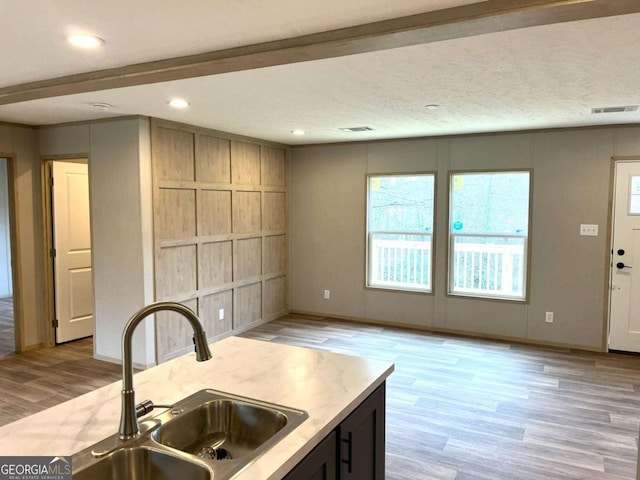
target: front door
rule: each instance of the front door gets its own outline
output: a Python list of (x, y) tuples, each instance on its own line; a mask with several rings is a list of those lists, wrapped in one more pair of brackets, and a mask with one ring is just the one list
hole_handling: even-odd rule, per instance
[(55, 330), (56, 344), (93, 335), (94, 329), (94, 296), (92, 280), (91, 245), (89, 202), (88, 165), (80, 163), (53, 161), (52, 166), (52, 233), (54, 252), (54, 281), (56, 324)]
[(618, 161), (615, 166), (615, 187), (614, 191), (612, 255), (610, 315), (609, 328), (609, 349), (633, 352), (640, 352), (640, 161)]

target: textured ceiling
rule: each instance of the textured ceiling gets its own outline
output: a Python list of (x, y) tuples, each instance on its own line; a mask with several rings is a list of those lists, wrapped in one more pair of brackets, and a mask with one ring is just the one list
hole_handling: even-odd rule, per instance
[[(2, 27), (0, 86), (5, 86), (131, 64), (194, 54), (314, 33), (479, 2), (479, 0), (404, 0), (400, 1), (378, 0), (323, 0), (319, 2), (296, 0), (191, 0), (187, 2), (171, 0), (11, 0), (0, 2), (0, 16)], [(65, 35), (77, 32), (92, 33), (106, 40), (105, 47), (92, 53), (70, 49), (64, 40)]]
[[(574, 126), (640, 122), (640, 111), (597, 115), (589, 113), (592, 107), (640, 104), (640, 14), (622, 16), (524, 29), (339, 58), (280, 66), (138, 87), (132, 87), (0, 106), (0, 119), (37, 125), (126, 114), (144, 114), (289, 144), (314, 143)], [(192, 106), (183, 112), (170, 109), (165, 103), (171, 96), (185, 96)], [(91, 110), (90, 102), (106, 102), (115, 106), (107, 114)], [(365, 125), (374, 128), (372, 132), (344, 133), (338, 128)], [(298, 138), (289, 133), (296, 128), (307, 129), (308, 135)], [(423, 105), (438, 103), (442, 108), (429, 111)]]

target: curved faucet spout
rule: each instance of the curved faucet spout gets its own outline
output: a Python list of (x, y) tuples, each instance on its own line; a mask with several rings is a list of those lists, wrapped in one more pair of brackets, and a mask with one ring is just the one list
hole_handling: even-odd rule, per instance
[(149, 315), (162, 311), (172, 311), (180, 314), (188, 320), (194, 332), (193, 338), (197, 361), (208, 361), (212, 356), (208, 346), (205, 332), (199, 319), (193, 311), (181, 304), (172, 302), (158, 302), (143, 308), (132, 316), (125, 327), (122, 339), (122, 380), (123, 384), (122, 395), (122, 407), (119, 432), (120, 439), (125, 440), (132, 438), (138, 435), (140, 431), (135, 409), (135, 392), (133, 386), (132, 339), (134, 331), (138, 324)]

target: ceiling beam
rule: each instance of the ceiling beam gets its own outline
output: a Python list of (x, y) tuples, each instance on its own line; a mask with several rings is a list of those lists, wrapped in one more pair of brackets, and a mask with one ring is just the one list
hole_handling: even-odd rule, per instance
[(351, 55), (537, 26), (635, 13), (640, 12), (640, 0), (490, 0), (482, 2), (324, 32), (194, 55), (137, 64), (16, 85), (0, 88), (0, 105), (73, 94), (176, 80)]

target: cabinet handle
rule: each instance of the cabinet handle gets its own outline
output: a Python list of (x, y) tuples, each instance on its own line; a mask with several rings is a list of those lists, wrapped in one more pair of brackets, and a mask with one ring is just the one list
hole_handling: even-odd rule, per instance
[(347, 459), (342, 459), (341, 462), (347, 464), (347, 473), (352, 473), (352, 432), (348, 432), (348, 438), (346, 439), (342, 439), (342, 442), (347, 444)]

